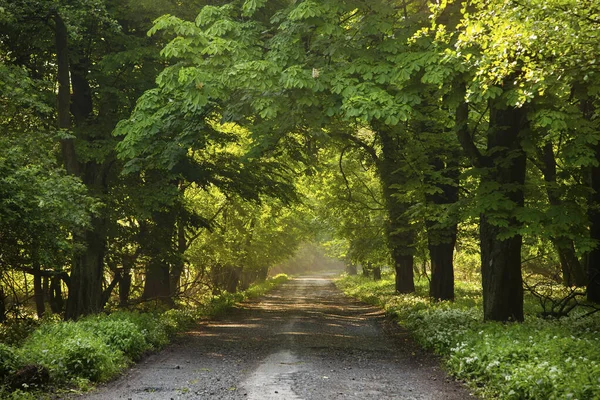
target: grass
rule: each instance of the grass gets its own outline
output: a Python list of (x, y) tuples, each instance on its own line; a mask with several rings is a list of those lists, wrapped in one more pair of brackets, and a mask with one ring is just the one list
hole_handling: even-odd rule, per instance
[(287, 280), (287, 276), (279, 275), (266, 281), (252, 286), (244, 292), (228, 293), (213, 297), (200, 307), (170, 310), (163, 312), (118, 311), (110, 314), (102, 314), (89, 316), (75, 322), (50, 320), (35, 324), (26, 324), (18, 323), (11, 327), (4, 326), (0, 334), (0, 383), (4, 382), (4, 386), (0, 386), (0, 399), (36, 399), (43, 398), (42, 388), (26, 385), (15, 390), (11, 390), (8, 385), (11, 376), (23, 366), (35, 364), (43, 366), (48, 370), (51, 384), (58, 390), (81, 391), (89, 390), (94, 383), (106, 381), (113, 378), (134, 362), (140, 359), (146, 352), (159, 350), (169, 343), (177, 333), (188, 330), (200, 319), (212, 317), (222, 314), (239, 302), (251, 298), (260, 296)]
[(358, 276), (343, 276), (336, 284), (348, 295), (383, 308), (409, 330), (420, 345), (442, 356), (449, 373), (467, 382), (476, 394), (484, 398), (517, 399), (600, 399), (600, 312), (581, 319), (581, 313), (557, 320), (544, 319), (536, 316), (541, 310), (534, 299), (526, 296), (525, 308), (526, 318), (524, 323), (499, 323), (482, 321), (482, 301), (480, 285), (474, 282), (457, 282), (455, 302), (433, 302), (428, 297), (428, 283), (425, 279), (417, 282), (416, 294), (400, 295), (394, 293), (393, 277), (387, 274), (382, 280), (377, 282)]

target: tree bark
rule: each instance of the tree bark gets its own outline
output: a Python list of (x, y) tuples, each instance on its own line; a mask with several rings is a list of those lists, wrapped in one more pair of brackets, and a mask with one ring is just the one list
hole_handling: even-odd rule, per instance
[[(556, 249), (560, 260), (563, 277), (563, 281), (566, 286), (585, 286), (587, 282), (584, 269), (575, 252), (574, 243), (572, 239), (564, 236), (552, 237), (552, 242)], [(546, 191), (549, 202), (552, 206), (560, 206), (562, 203), (560, 196), (556, 187), (557, 183), (556, 161), (552, 144), (553, 143), (549, 142), (542, 148), (541, 155), (542, 166), (541, 170), (546, 184)]]
[(144, 288), (142, 299), (145, 300), (157, 299), (167, 306), (172, 306), (171, 289), (171, 267), (173, 259), (171, 252), (171, 243), (175, 229), (176, 219), (176, 213), (173, 209), (168, 211), (161, 211), (153, 213), (152, 224), (148, 233), (147, 238), (143, 244), (145, 253), (150, 259), (147, 265)]
[(373, 268), (373, 278), (376, 282), (377, 281), (381, 280), (381, 267), (379, 266), (377, 266)]
[(0, 323), (2, 323), (6, 321), (6, 302), (5, 304), (6, 296), (3, 287), (0, 286)]
[[(435, 221), (427, 220), (428, 247), (430, 256), (431, 266), (430, 297), (437, 300), (454, 300), (454, 270), (453, 261), (454, 247), (456, 243), (457, 233), (457, 223), (451, 222), (445, 225), (440, 225), (439, 221)], [(457, 157), (451, 157), (446, 165), (439, 157), (432, 162), (434, 171), (442, 173), (452, 180), (452, 183), (442, 184), (438, 183), (434, 183), (442, 192), (427, 196), (427, 201), (433, 204), (442, 206), (454, 203), (458, 201), (458, 166)]]
[(42, 319), (45, 313), (44, 293), (42, 283), (41, 267), (39, 259), (39, 250), (36, 244), (34, 242), (31, 254), (32, 260), (32, 265), (34, 285), (34, 298), (35, 300), (37, 317)]
[(397, 198), (398, 191), (393, 187), (399, 187), (407, 181), (407, 177), (397, 171), (402, 166), (401, 149), (398, 136), (396, 137), (384, 127), (378, 127), (376, 130), (381, 140), (382, 146), (382, 158), (378, 167), (380, 178), (383, 184), (383, 193), (388, 215), (388, 225), (386, 231), (388, 247), (390, 251), (395, 273), (395, 290), (400, 293), (411, 293), (415, 291), (414, 280), (414, 233), (406, 213), (409, 205)]
[(55, 276), (51, 278), (50, 291), (51, 292), (50, 305), (51, 309), (54, 314), (59, 314), (63, 312), (64, 302), (62, 295), (61, 276)]
[[(58, 123), (60, 129), (69, 130), (71, 127), (70, 104), (70, 82), (69, 65), (68, 42), (68, 34), (66, 26), (61, 16), (57, 13), (54, 14), (55, 28), (55, 38), (57, 62), (57, 74), (58, 86), (57, 101)], [(75, 151), (74, 139), (70, 138), (63, 138), (61, 141), (61, 148), (63, 161), (66, 171), (73, 175), (79, 175), (79, 167)]]
[(484, 316), (484, 320), (505, 321), (523, 321), (523, 287), (521, 267), (521, 254), (522, 236), (511, 231), (508, 238), (501, 237), (506, 230), (493, 221), (498, 218), (506, 220), (509, 228), (517, 228), (519, 223), (512, 213), (515, 208), (524, 207), (524, 195), (523, 188), (526, 170), (526, 156), (520, 144), (521, 136), (527, 123), (525, 109), (507, 107), (499, 101), (490, 101), (490, 120), (488, 132), (488, 152), (489, 162), (482, 180), (495, 183), (503, 196), (513, 204), (511, 208), (503, 211), (507, 214), (497, 216), (493, 210), (483, 212), (480, 217), (480, 230)]
[(80, 237), (76, 238), (77, 242), (85, 244), (86, 248), (78, 254), (75, 255), (71, 273), (71, 282), (68, 295), (65, 319), (75, 320), (81, 316), (100, 312), (102, 309), (102, 283), (104, 267), (104, 257), (106, 249), (106, 240), (104, 233), (105, 222), (102, 218), (94, 217), (92, 220), (92, 225), (94, 229), (86, 230)]
[[(599, 165), (592, 167), (591, 172), (591, 183), (592, 193), (590, 197), (590, 203), (588, 215), (590, 226), (590, 238), (597, 240), (600, 244), (600, 141), (595, 147), (595, 155)], [(588, 255), (587, 261), (588, 273), (587, 299), (592, 302), (600, 304), (600, 245), (597, 245)]]

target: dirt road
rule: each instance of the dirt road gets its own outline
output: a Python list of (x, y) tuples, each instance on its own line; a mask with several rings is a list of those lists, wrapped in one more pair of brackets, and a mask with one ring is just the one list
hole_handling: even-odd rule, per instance
[(324, 277), (305, 277), (291, 280), (261, 299), (244, 304), (222, 319), (199, 324), (198, 328), (183, 336), (165, 350), (149, 357), (131, 369), (125, 376), (82, 398), (98, 400), (129, 399), (249, 399), (255, 400), (328, 399), (433, 399), (463, 400), (470, 397), (468, 391), (445, 375), (433, 358), (415, 348), (402, 331), (389, 323), (379, 310), (347, 298), (337, 290), (331, 281)]

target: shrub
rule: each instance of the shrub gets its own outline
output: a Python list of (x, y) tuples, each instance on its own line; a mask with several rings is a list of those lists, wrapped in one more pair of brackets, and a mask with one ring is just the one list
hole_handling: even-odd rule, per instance
[(17, 319), (9, 320), (0, 324), (0, 343), (3, 343), (13, 345), (21, 345), (27, 337), (36, 329), (40, 326), (40, 322), (31, 318), (27, 318), (25, 319)]
[(98, 336), (107, 344), (112, 348), (120, 351), (133, 360), (139, 359), (143, 352), (150, 349), (151, 345), (147, 342), (140, 328), (135, 324), (129, 320), (109, 319), (105, 316), (89, 318), (78, 323), (84, 328)]
[(18, 358), (16, 353), (14, 349), (10, 346), (0, 343), (0, 382), (4, 381), (4, 380), (18, 369)]
[(170, 337), (167, 326), (161, 322), (160, 314), (123, 311), (119, 311), (109, 315), (107, 319), (112, 320), (128, 321), (136, 325), (148, 344), (150, 349), (157, 350), (169, 343)]
[(73, 322), (45, 323), (28, 339), (20, 350), (21, 357), (28, 363), (38, 363), (49, 369), (51, 378), (55, 381), (63, 381), (69, 378), (84, 378), (96, 381), (107, 380), (123, 367), (125, 360), (122, 352), (113, 350), (100, 338), (89, 331), (81, 324)]

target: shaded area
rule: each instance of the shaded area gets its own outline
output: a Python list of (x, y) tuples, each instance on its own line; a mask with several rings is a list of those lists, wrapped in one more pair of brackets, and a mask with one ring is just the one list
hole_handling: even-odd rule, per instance
[(176, 343), (162, 352), (149, 357), (116, 381), (85, 397), (91, 399), (187, 399), (195, 398), (242, 399), (463, 399), (469, 396), (468, 392), (459, 384), (447, 378), (434, 358), (418, 350), (403, 331), (388, 321), (380, 310), (344, 297), (326, 276), (296, 278), (259, 300), (245, 303), (224, 318), (199, 324), (197, 328), (179, 338)]

